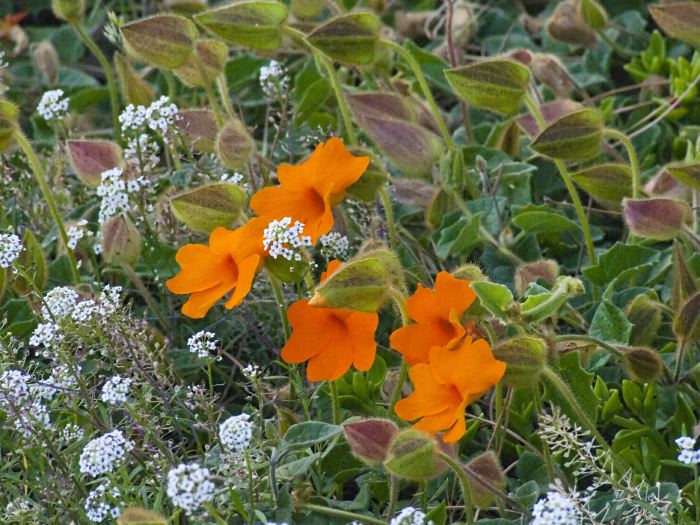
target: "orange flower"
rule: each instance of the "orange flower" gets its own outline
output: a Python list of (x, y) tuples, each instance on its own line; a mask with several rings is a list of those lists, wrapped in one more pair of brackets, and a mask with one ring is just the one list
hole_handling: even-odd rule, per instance
[(264, 215), (277, 220), (287, 217), (304, 223), (304, 234), (310, 236), (314, 244), (320, 236), (329, 232), (333, 225), (332, 207), (343, 199), (346, 189), (359, 179), (369, 164), (369, 157), (353, 157), (338, 138), (331, 138), (327, 142), (319, 144), (309, 159), (298, 165), (280, 164), (277, 175), (281, 186), (263, 188), (254, 194), (250, 202), (250, 207), (259, 215)]
[(189, 244), (182, 247), (177, 251), (176, 260), (181, 268), (180, 273), (166, 282), (168, 289), (175, 294), (192, 294), (182, 307), (183, 314), (192, 318), (203, 318), (214, 303), (233, 290), (232, 294), (225, 303), (226, 308), (231, 309), (240, 304), (251, 288), (254, 277), (262, 262), (264, 255), (262, 239), (263, 232), (270, 220), (264, 218), (253, 218), (243, 226), (231, 231), (220, 226), (211, 232), (208, 246), (200, 244)]
[[(430, 348), (437, 346), (443, 346), (468, 334), (460, 318), (477, 297), (470, 285), (470, 281), (458, 279), (443, 271), (437, 275), (434, 291), (426, 288), (419, 284), (417, 290), (406, 302), (409, 315), (416, 324), (400, 328), (393, 332), (390, 338), (390, 345), (403, 355), (404, 359), (411, 365), (428, 362)], [(468, 327), (472, 335), (476, 335), (472, 327)]]
[[(378, 323), (378, 313), (368, 313), (345, 309), (326, 308), (310, 306), (305, 299), (293, 303), (288, 310), (288, 318), (293, 330), (290, 338), (281, 351), (281, 358), (288, 363), (299, 363), (308, 361), (307, 376), (310, 381), (334, 380), (342, 376), (353, 365), (357, 370), (366, 371), (371, 367), (375, 359), (376, 347), (374, 336)], [(321, 280), (332, 273), (340, 265), (340, 261), (333, 261), (329, 265)]]
[(399, 401), (395, 407), (396, 414), (404, 420), (412, 421), (421, 418), (413, 427), (431, 434), (443, 430), (449, 430), (443, 438), (445, 442), (453, 443), (460, 439), (466, 430), (465, 413), (466, 407), (480, 397), (502, 378), (507, 364), (494, 358), (490, 347), (485, 339), (474, 340), (467, 336), (454, 351), (444, 347), (433, 347), (429, 353), (429, 363), (415, 365), (409, 371), (409, 377), (414, 386), (414, 392), (406, 398)]

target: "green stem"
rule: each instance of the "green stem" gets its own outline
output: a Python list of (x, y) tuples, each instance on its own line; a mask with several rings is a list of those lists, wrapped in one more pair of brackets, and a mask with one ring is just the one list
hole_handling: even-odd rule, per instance
[(439, 109), (430, 90), (425, 77), (420, 66), (409, 50), (398, 44), (390, 40), (382, 39), (381, 42), (397, 52), (408, 64), (412, 70), (417, 80), (423, 94), (435, 119), (444, 141), (449, 147), (453, 147), (454, 143), (450, 133)]
[(466, 523), (468, 525), (473, 525), (474, 521), (474, 513), (472, 504), (468, 478), (461, 465), (455, 461), (452, 457), (442, 452), (438, 452), (438, 456), (446, 463), (449, 465), (459, 479), (461, 484), (464, 501), (464, 508)]
[(386, 522), (380, 519), (355, 513), (333, 508), (331, 507), (318, 505), (307, 503), (302, 503), (298, 508), (325, 515), (369, 524), (378, 525), (386, 525)]
[(275, 298), (278, 310), (283, 326), (285, 337), (285, 342), (288, 341), (291, 333), (287, 313), (287, 309), (284, 300), (283, 294), (278, 280), (272, 273), (268, 271), (268, 275)]
[[(588, 219), (577, 191), (573, 183), (571, 176), (563, 162), (557, 159), (552, 159), (558, 169), (568, 191), (580, 222), (583, 231), (587, 254), (591, 266), (596, 265), (597, 262)], [(529, 94), (525, 94), (525, 103), (532, 113), (542, 130), (546, 128), (546, 123), (537, 104)]]
[(221, 98), (226, 112), (230, 118), (234, 118), (236, 114), (235, 113), (230, 97), (228, 93), (228, 88), (226, 83), (226, 79), (223, 73), (217, 77), (217, 85), (219, 92)]
[(204, 507), (217, 524), (222, 525), (227, 525), (227, 523), (219, 514), (216, 510), (211, 502), (204, 504)]
[(71, 24), (82, 41), (100, 63), (104, 73), (110, 98), (115, 136), (121, 142), (121, 129), (119, 119), (119, 105), (117, 89), (115, 80), (111, 65), (106, 57), (88, 33), (84, 29), (80, 23), (76, 22)]
[(357, 139), (350, 115), (350, 111), (344, 96), (341, 85), (339, 81), (334, 67), (330, 59), (324, 55), (320, 55), (320, 58), (326, 69), (330, 79), (338, 105), (347, 137), (348, 143), (351, 145), (357, 145)]
[(566, 334), (564, 335), (556, 336), (554, 340), (558, 342), (571, 341), (576, 341), (593, 344), (611, 352), (620, 358), (625, 354), (620, 349), (595, 337), (581, 334)]
[(122, 267), (141, 294), (150, 309), (151, 309), (163, 328), (165, 329), (167, 333), (173, 333), (172, 328), (163, 315), (155, 299), (143, 282), (133, 269), (128, 263), (122, 263)]
[(637, 154), (631, 141), (627, 135), (615, 129), (606, 128), (604, 131), (604, 135), (617, 140), (623, 144), (627, 151), (632, 173), (632, 198), (637, 199), (640, 197), (641, 174)]
[(386, 221), (389, 235), (390, 247), (395, 250), (398, 248), (398, 238), (392, 204), (391, 200), (385, 185), (382, 185), (379, 190), (378, 194), (385, 212)]
[(80, 284), (80, 276), (76, 260), (73, 251), (68, 245), (68, 239), (61, 216), (47, 182), (43, 169), (39, 160), (26, 137), (19, 129), (15, 129), (13, 133), (15, 140), (17, 141), (27, 158), (44, 197), (49, 207), (50, 212), (55, 223), (66, 250), (72, 275), (73, 275), (74, 284)]
[(246, 465), (248, 472), (248, 481), (249, 497), (250, 511), (249, 516), (255, 516), (255, 494), (254, 487), (253, 472), (251, 463), (249, 450), (245, 450), (245, 459)]
[(398, 497), (399, 479), (393, 475), (389, 475), (390, 493), (390, 497), (388, 506), (387, 511), (387, 517), (391, 518), (395, 511)]
[[(392, 412), (401, 395), (408, 373), (408, 364), (403, 358), (402, 360), (396, 385), (392, 394), (390, 402), (390, 408)], [(389, 288), (389, 295), (395, 304), (401, 315), (402, 327), (407, 327), (410, 323), (410, 318), (406, 304), (406, 299), (400, 292), (393, 288)]]
[(205, 67), (199, 54), (195, 48), (194, 56), (195, 54), (195, 60), (202, 82), (204, 88), (211, 106), (217, 126), (221, 127), (224, 121), (221, 108), (217, 99), (214, 91), (208, 77)]
[(333, 422), (336, 426), (340, 424), (340, 407), (338, 394), (336, 386), (335, 381), (328, 381), (332, 402), (332, 408)]
[(682, 368), (682, 364), (684, 359), (686, 348), (686, 344), (683, 339), (679, 339), (677, 347), (677, 353), (674, 373), (673, 378), (673, 383), (677, 383), (679, 380)]
[(551, 383), (572, 408), (581, 422), (591, 434), (598, 443), (610, 456), (613, 462), (614, 467), (619, 470), (620, 475), (628, 470), (615, 453), (605, 439), (599, 432), (587, 413), (580, 406), (575, 396), (566, 382), (556, 373), (550, 367), (545, 366), (542, 371), (542, 375)]

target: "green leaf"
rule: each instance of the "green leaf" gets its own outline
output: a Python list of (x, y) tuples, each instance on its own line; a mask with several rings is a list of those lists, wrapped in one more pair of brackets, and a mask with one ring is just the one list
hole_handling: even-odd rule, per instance
[(562, 214), (545, 205), (543, 206), (527, 206), (517, 211), (513, 210), (514, 216), (512, 220), (514, 225), (529, 233), (538, 234), (559, 233), (563, 232), (580, 230), (579, 225)]
[(635, 268), (646, 263), (656, 262), (660, 259), (661, 255), (657, 250), (637, 245), (626, 245), (618, 242), (604, 254), (600, 256), (597, 265), (583, 270), (584, 276), (597, 286), (605, 287), (623, 272), (629, 269)]
[(444, 260), (450, 257), (463, 256), (467, 255), (470, 251), (481, 243), (483, 239), (479, 230), (480, 225), (481, 213), (473, 214), (470, 218), (462, 217), (461, 212), (457, 212), (452, 223), (447, 222), (450, 216), (446, 216), (443, 220), (443, 224), (437, 234), (437, 248), (436, 253), (438, 257)]
[(305, 456), (291, 461), (280, 466), (277, 471), (277, 476), (281, 479), (292, 479), (307, 472), (316, 461), (321, 458), (321, 453), (315, 453), (308, 456)]
[(302, 449), (320, 443), (327, 441), (342, 433), (342, 427), (338, 425), (334, 425), (318, 421), (308, 421), (292, 425), (284, 436), (281, 443), (281, 447), (285, 449)]
[(599, 305), (593, 317), (589, 330), (589, 335), (610, 343), (628, 344), (633, 325), (627, 318), (622, 310), (607, 300), (603, 300)]
[(368, 64), (374, 61), (377, 51), (377, 45), (379, 41), (380, 20), (371, 12), (356, 12), (337, 16), (312, 31), (307, 37), (307, 41), (313, 46), (335, 60), (352, 64)]
[(700, 31), (697, 30), (700, 26), (700, 3), (693, 1), (683, 1), (666, 4), (656, 5), (651, 5), (648, 9), (654, 20), (663, 31), (672, 37), (699, 48), (700, 46)]
[(228, 183), (212, 183), (181, 193), (170, 200), (171, 207), (175, 216), (193, 230), (197, 231), (210, 232), (218, 227), (230, 227), (240, 214), (245, 201), (245, 195), (239, 187)]
[(47, 284), (48, 278), (48, 267), (46, 258), (38, 241), (34, 235), (30, 230), (26, 230), (22, 240), (24, 248), (15, 262), (15, 265), (23, 270), (26, 275), (31, 281), (27, 279), (24, 275), (17, 274), (12, 284), (14, 289), (19, 296), (26, 296), (36, 291), (40, 292), (44, 290)]
[(470, 286), (474, 289), (481, 301), (482, 305), (494, 315), (506, 321), (505, 308), (513, 302), (513, 296), (510, 290), (506, 287), (502, 285), (485, 281), (472, 282)]
[(329, 81), (324, 78), (319, 78), (306, 89), (300, 101), (296, 106), (295, 121), (295, 125), (300, 125), (307, 121), (330, 96), (332, 89)]
[[(594, 423), (597, 418), (597, 411), (600, 404), (600, 400), (596, 395), (592, 386), (594, 377), (593, 373), (588, 372), (581, 367), (580, 356), (579, 351), (573, 351), (566, 354), (558, 360), (556, 366), (559, 373), (563, 380), (567, 383), (581, 408), (590, 418)], [(579, 424), (584, 425), (568, 402), (559, 392), (555, 387), (550, 389), (548, 384), (548, 396), (555, 404), (559, 405), (568, 416)]]

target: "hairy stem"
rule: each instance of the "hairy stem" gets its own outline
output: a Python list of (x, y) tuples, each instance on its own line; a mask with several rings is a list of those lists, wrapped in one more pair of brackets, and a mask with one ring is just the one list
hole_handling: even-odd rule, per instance
[(640, 192), (641, 178), (640, 167), (636, 153), (632, 143), (626, 134), (614, 129), (606, 128), (604, 131), (604, 135), (617, 140), (623, 144), (627, 151), (632, 173), (632, 198), (637, 199), (640, 197)]

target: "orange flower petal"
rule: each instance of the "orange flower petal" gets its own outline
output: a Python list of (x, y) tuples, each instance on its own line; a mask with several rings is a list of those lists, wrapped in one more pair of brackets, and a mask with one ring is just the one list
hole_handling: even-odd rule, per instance
[(466, 399), (465, 402), (458, 407), (453, 415), (455, 422), (454, 426), (443, 436), (443, 441), (450, 443), (455, 443), (466, 433), (466, 425), (465, 412), (467, 404), (468, 404)]
[(225, 305), (227, 309), (231, 309), (240, 304), (251, 289), (255, 276), (261, 260), (260, 256), (256, 255), (252, 255), (241, 262), (238, 267), (239, 274), (236, 286), (230, 298), (226, 301)]
[(434, 347), (430, 352), (430, 362), (433, 373), (439, 382), (453, 384), (464, 395), (477, 393), (486, 391), (501, 379), (506, 369), (506, 364), (494, 358), (490, 347), (484, 339), (473, 341), (467, 337), (456, 350)]
[(464, 333), (464, 329), (458, 324), (439, 320), (435, 322), (418, 323), (397, 329), (390, 335), (390, 346), (402, 354), (407, 362), (411, 365), (428, 362), (430, 349), (435, 346), (445, 346), (457, 337), (461, 337)]
[(198, 244), (189, 244), (180, 248), (176, 255), (176, 262), (181, 266), (181, 273), (166, 281), (166, 285), (171, 292), (178, 294), (186, 294), (206, 290), (218, 285), (223, 281), (235, 283), (238, 271), (233, 260), (228, 255), (216, 255), (209, 247)]
[(375, 313), (353, 312), (349, 314), (346, 322), (349, 329), (350, 344), (352, 349), (353, 361), (353, 365), (357, 370), (366, 371), (373, 365), (376, 354), (376, 344), (374, 337), (378, 324), (378, 315)]
[(440, 413), (456, 403), (462, 402), (460, 398), (453, 389), (445, 388), (435, 381), (429, 365), (425, 364), (419, 364), (412, 367), (409, 371), (409, 376), (414, 386), (414, 392), (407, 397), (398, 401), (395, 407), (396, 414), (404, 420), (411, 421), (421, 417)]
[(457, 313), (457, 315), (460, 319), (463, 314), (476, 299), (476, 292), (470, 287), (471, 282), (469, 281), (458, 279), (447, 272), (442, 271), (437, 274), (435, 285), (435, 293), (440, 310), (440, 317), (449, 317), (450, 309), (454, 309)]
[(348, 341), (335, 341), (336, 347), (336, 351), (327, 351), (321, 352), (309, 360), (307, 367), (307, 376), (310, 381), (315, 382), (326, 380), (332, 381), (340, 377), (349, 370), (352, 363), (352, 351)]
[(227, 281), (219, 284), (207, 290), (194, 292), (183, 305), (182, 310), (183, 314), (192, 318), (201, 318), (205, 317), (208, 311), (212, 306), (235, 286), (235, 282)]

